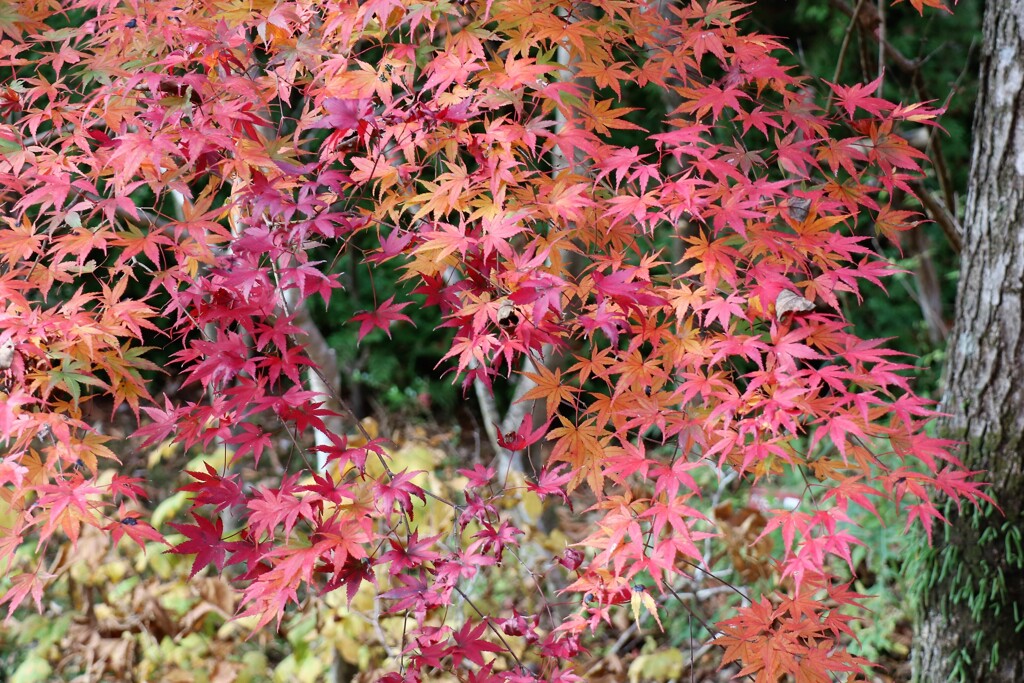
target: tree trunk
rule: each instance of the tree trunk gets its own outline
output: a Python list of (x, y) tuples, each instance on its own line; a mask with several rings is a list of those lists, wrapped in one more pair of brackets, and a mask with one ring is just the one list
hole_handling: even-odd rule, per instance
[(960, 454), (968, 469), (988, 471), (984, 479), (993, 483), (989, 491), (1003, 512), (965, 506), (961, 512), (949, 505), (948, 517), (952, 523), (944, 537), (937, 533), (934, 548), (924, 551), (911, 578), (918, 586), (919, 621), (913, 660), (915, 680), (924, 683), (955, 681), (1024, 682), (1024, 555), (1021, 541), (1024, 499), (1024, 204), (1024, 0), (989, 0), (985, 13), (981, 81), (975, 119), (971, 174), (966, 209), (956, 323), (950, 342), (944, 411), (950, 415), (940, 427), (948, 437), (965, 442)]

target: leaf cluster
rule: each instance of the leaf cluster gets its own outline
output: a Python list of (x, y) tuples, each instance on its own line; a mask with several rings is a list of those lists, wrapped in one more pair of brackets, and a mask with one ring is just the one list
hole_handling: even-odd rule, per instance
[[(260, 3), (160, 0), (124, 7), (91, 0), (62, 3), (20, 2), (14, 19), (1, 23), (0, 68), (13, 74), (4, 110), (0, 240), (0, 366), (0, 483), (10, 520), (0, 537), (0, 561), (30, 540), (40, 552), (35, 566), (16, 575), (2, 600), (10, 614), (29, 598), (39, 607), (50, 578), (42, 558), (65, 538), (75, 546), (98, 529), (146, 545), (162, 533), (147, 522), (140, 478), (102, 479), (100, 463), (119, 459), (85, 409), (102, 398), (139, 425), (132, 435), (144, 448), (167, 442), (224, 453), (221, 463), (186, 470), (184, 514), (170, 524), (169, 553), (192, 557), (190, 577), (212, 571), (227, 576), (240, 593), (235, 617), (278, 627), (321, 594), (374, 595), (373, 609), (402, 619), (389, 681), (419, 681), (442, 674), (475, 681), (576, 681), (586, 635), (614, 623), (628, 602), (637, 628), (647, 613), (660, 626), (666, 597), (712, 573), (713, 538), (722, 535), (737, 572), (766, 582), (753, 601), (717, 626), (725, 660), (766, 681), (790, 674), (816, 681), (866, 665), (843, 649), (857, 600), (841, 570), (861, 541), (850, 510), (888, 505), (929, 533), (942, 518), (935, 496), (971, 503), (989, 499), (946, 442), (927, 432), (934, 408), (909, 385), (904, 358), (877, 339), (859, 338), (844, 308), (892, 271), (857, 225), (868, 220), (887, 238), (913, 228), (918, 218), (894, 200), (921, 178), (927, 157), (900, 133), (908, 126), (935, 127), (940, 107), (881, 98), (882, 83), (822, 83), (823, 98), (787, 63), (779, 40), (747, 29), (741, 4), (715, 0), (659, 8), (638, 0), (513, 0)], [(354, 416), (319, 371), (307, 300), (329, 302), (354, 284), (330, 264), (347, 260), (394, 280), (345, 322), (358, 341), (413, 321), (414, 308), (432, 309), (435, 337), (447, 341), (440, 367), (468, 392), (515, 382), (534, 412), (500, 443), (538, 456), (536, 472), (474, 462), (456, 496), (399, 459), (394, 435), (338, 428)], [(568, 549), (549, 550), (541, 565), (561, 567), (552, 583), (519, 553), (533, 526), (514, 510), (523, 492), (558, 503), (587, 524)], [(472, 592), (512, 563), (525, 568), (541, 596), (528, 614), (506, 604), (483, 610)], [(800, 482), (786, 504), (752, 494), (741, 517), (716, 513), (706, 497), (733, 480), (775, 489), (780, 481)], [(671, 102), (656, 128), (618, 100), (624, 81), (663, 92)], [(161, 334), (174, 349), (160, 369), (146, 357), (150, 337)], [(175, 375), (179, 388), (156, 395), (145, 374), (162, 369)], [(646, 133), (646, 145), (623, 146), (616, 132)], [(421, 527), (427, 507), (445, 523)], [(253, 479), (270, 462), (274, 479)], [(779, 559), (767, 567), (768, 538)]]

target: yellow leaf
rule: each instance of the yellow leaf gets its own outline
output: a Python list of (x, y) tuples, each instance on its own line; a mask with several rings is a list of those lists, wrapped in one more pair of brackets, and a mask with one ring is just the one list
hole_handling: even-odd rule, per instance
[(645, 590), (638, 590), (634, 589), (631, 599), (631, 604), (633, 616), (638, 628), (639, 628), (640, 609), (641, 605), (654, 617), (660, 629), (664, 632), (664, 628), (657, 612), (657, 606), (653, 597), (650, 593)]

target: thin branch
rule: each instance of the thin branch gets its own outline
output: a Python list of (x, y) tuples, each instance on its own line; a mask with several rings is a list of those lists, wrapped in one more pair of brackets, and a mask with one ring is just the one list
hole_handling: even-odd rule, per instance
[[(859, 23), (866, 34), (871, 35), (879, 44), (879, 60), (881, 69), (883, 59), (887, 57), (895, 67), (911, 77), (917, 97), (923, 101), (928, 99), (921, 74), (921, 65), (932, 57), (910, 59), (888, 41), (885, 34), (884, 11), (881, 0), (878, 8), (859, 0), (855, 8), (844, 0), (830, 0), (830, 4), (851, 18), (851, 22)], [(940, 225), (956, 252), (960, 253), (962, 246), (962, 229), (953, 212), (954, 208), (952, 181), (937, 136), (932, 135), (929, 141), (930, 154), (943, 194), (943, 203), (937, 200), (925, 191), (919, 180), (911, 184), (931, 218)]]
[(478, 615), (499, 640), (516, 663), (521, 671), (526, 671), (525, 667), (519, 658), (515, 653), (501, 632), (497, 629), (492, 620), (491, 621), (457, 585), (452, 587)]
[(938, 224), (949, 241), (955, 252), (959, 254), (962, 249), (962, 242), (963, 228), (957, 218), (948, 209), (945, 203), (935, 198), (919, 179), (909, 183), (915, 194), (931, 219)]
[[(497, 454), (502, 451), (498, 442), (498, 429), (495, 425), (501, 423), (494, 397), (483, 380), (478, 377), (473, 380), (473, 388), (481, 414), (484, 429), (492, 446)], [(469, 370), (475, 370), (480, 366), (474, 357), (468, 364)]]
[(885, 7), (888, 0), (878, 0), (877, 10), (879, 19), (878, 29), (877, 33), (879, 45), (878, 46), (878, 85), (876, 91), (876, 97), (883, 97), (885, 61), (886, 31), (886, 24)]
[[(946, 209), (951, 215), (955, 215), (956, 208), (954, 187), (950, 171), (945, 161), (941, 139), (939, 135), (930, 135), (928, 147), (929, 154), (936, 172)], [(976, 40), (972, 40), (967, 52), (967, 57), (964, 61), (964, 66), (951, 88), (943, 106), (946, 107), (953, 96), (959, 89), (961, 84), (967, 73), (970, 62), (970, 56), (975, 50)], [(913, 84), (917, 98), (921, 101), (927, 101), (929, 97), (925, 90), (923, 77), (920, 70), (914, 74)], [(922, 64), (933, 56), (929, 55), (918, 61)]]
[(884, 49), (884, 53), (890, 62), (901, 71), (912, 75), (919, 67), (921, 61), (908, 59), (903, 53), (889, 42), (884, 35), (879, 36), (877, 30), (881, 23), (881, 19), (876, 8), (872, 5), (865, 4), (862, 12), (855, 13), (855, 8), (844, 0), (829, 0), (831, 5), (851, 18), (855, 18), (867, 34), (873, 37), (880, 42)]
[[(838, 83), (847, 52), (852, 31), (856, 24), (857, 20), (865, 0), (859, 0), (855, 8), (845, 31), (836, 65), (832, 79), (832, 83)], [(834, 97), (834, 91), (830, 91), (827, 100), (825, 107), (826, 114), (830, 111), (832, 102)]]
[(916, 264), (914, 268), (914, 275), (919, 294), (919, 305), (927, 326), (930, 340), (937, 346), (943, 343), (950, 333), (950, 326), (944, 314), (940, 277), (932, 257), (931, 241), (922, 226), (918, 226), (910, 231), (910, 243), (916, 254)]

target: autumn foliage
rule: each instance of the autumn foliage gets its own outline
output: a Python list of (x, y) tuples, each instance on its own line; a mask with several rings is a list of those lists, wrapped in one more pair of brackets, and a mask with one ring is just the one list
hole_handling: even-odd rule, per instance
[[(389, 612), (409, 615), (399, 666), (384, 681), (420, 681), (443, 669), (469, 681), (574, 681), (584, 637), (622, 608), (661, 619), (684, 608), (671, 597), (679, 581), (708, 572), (705, 542), (732, 533), (710, 510), (698, 473), (768, 486), (787, 477), (803, 481), (796, 505), (759, 504), (766, 523), (744, 545), (775, 537), (779, 561), (757, 577), (766, 588), (717, 626), (723, 655), (760, 681), (822, 680), (866, 665), (844, 651), (859, 598), (851, 589), (852, 510), (894, 506), (929, 532), (940, 516), (936, 495), (974, 502), (985, 495), (945, 442), (927, 433), (934, 409), (909, 386), (902, 357), (882, 342), (855, 337), (842, 311), (889, 272), (863, 226), (890, 238), (919, 219), (890, 203), (920, 173), (923, 156), (899, 135), (903, 125), (934, 125), (940, 112), (925, 104), (897, 104), (877, 97), (879, 84), (821, 84), (783, 64), (784, 46), (743, 24), (744, 6), (730, 1), (372, 0), (367, 2), (166, 0), (130, 3), (19, 1), (0, 12), (0, 139), (3, 213), (0, 217), (0, 481), (13, 524), (0, 535), (0, 559), (28, 541), (38, 546), (38, 571), (17, 575), (3, 600), (10, 613), (28, 599), (40, 604), (48, 580), (46, 551), (59, 535), (75, 540), (86, 525), (143, 543), (175, 534), (170, 552), (195, 556), (192, 574), (208, 569), (230, 576), (260, 628), (319, 595), (372, 585)], [(361, 336), (407, 323), (410, 306), (437, 309), (450, 347), (439, 368), (467, 389), (517, 381), (536, 408), (516, 431), (498, 435), (502, 449), (533, 451), (544, 467), (513, 486), (492, 467), (465, 468), (466, 495), (444, 500), (389, 464), (389, 435), (337, 433), (326, 397), (314, 390), (299, 307), (337, 294), (339, 256), (368, 267), (397, 263), (405, 290), (349, 320)], [(232, 468), (190, 471), (190, 515), (158, 531), (148, 524), (144, 480), (126, 475), (99, 478), (119, 449), (82, 412), (101, 397), (137, 418), (134, 447), (149, 448), (171, 438), (185, 447), (228, 448)], [(477, 613), (465, 584), (517, 561), (522, 529), (503, 501), (529, 494), (569, 508), (589, 524), (582, 542), (548, 558), (556, 586), (524, 571), (524, 589), (569, 611)], [(621, 104), (625, 84), (663, 92), (670, 113), (656, 130), (641, 131), (634, 110)], [(263, 466), (283, 436), (291, 441), (290, 469), (275, 486), (251, 485), (241, 474)], [(450, 508), (450, 531), (437, 536), (418, 531), (416, 512), (427, 499)], [(163, 371), (180, 380), (184, 390), (154, 395)], [(525, 638), (529, 664), (508, 643)]]

